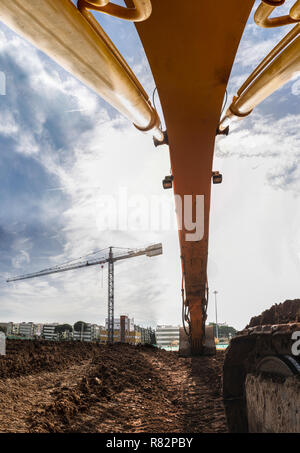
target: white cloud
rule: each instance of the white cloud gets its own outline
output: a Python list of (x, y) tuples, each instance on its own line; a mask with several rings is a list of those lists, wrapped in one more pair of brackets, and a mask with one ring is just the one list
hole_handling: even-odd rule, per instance
[[(226, 138), (218, 137), (214, 166), (223, 173), (223, 186), (213, 186), (212, 197), (209, 270), (210, 283), (219, 291), (219, 318), (242, 328), (250, 319), (275, 303), (281, 302), (288, 298), (299, 298), (298, 276), (300, 271), (300, 211), (299, 207), (300, 181), (300, 136), (299, 127), (300, 115), (285, 114), (279, 119), (270, 114), (264, 115), (259, 107), (254, 113), (237, 124)], [(214, 312), (212, 303), (209, 308), (209, 316), (213, 320)], [(274, 97), (273, 103), (275, 111), (278, 99)]]
[(300, 94), (300, 77), (299, 79), (300, 73), (298, 74), (297, 75), (297, 80), (292, 84), (291, 91), (294, 96), (299, 96)]
[(18, 134), (19, 130), (18, 124), (16, 122), (14, 117), (11, 112), (0, 112), (0, 134), (4, 136), (13, 136), (14, 134)]
[[(53, 175), (56, 185), (62, 193), (68, 206), (58, 221), (64, 228), (57, 232), (62, 245), (61, 253), (49, 258), (49, 265), (59, 263), (111, 245), (126, 247), (141, 247), (150, 243), (164, 240), (164, 257), (150, 259), (146, 257), (116, 265), (116, 314), (128, 313), (144, 324), (159, 322), (179, 322), (181, 314), (180, 305), (180, 268), (177, 232), (159, 234), (155, 232), (119, 232), (99, 231), (97, 224), (99, 213), (98, 201), (99, 195), (116, 193), (118, 187), (127, 187), (129, 194), (161, 194), (161, 180), (169, 171), (169, 155), (163, 148), (158, 152), (153, 146), (152, 137), (141, 134), (126, 120), (117, 115), (112, 120), (97, 96), (73, 78), (58, 70), (31, 47), (18, 38), (7, 39), (4, 51), (25, 73), (32, 95), (30, 106), (33, 120), (30, 129), (23, 120), (12, 118), (11, 124), (19, 124), (14, 136), (17, 143), (15, 150), (37, 161), (47, 173)], [(107, 312), (107, 288), (100, 288), (100, 268), (90, 268), (17, 283), (5, 291), (5, 308), (16, 318), (27, 320), (66, 321), (73, 322), (81, 318), (88, 321), (103, 322)], [(33, 259), (29, 262), (28, 252), (18, 242), (15, 246), (14, 266), (21, 270), (26, 265), (27, 272), (38, 270)], [(54, 220), (58, 211), (55, 202), (50, 201), (53, 191), (48, 191), (49, 195), (38, 208), (44, 224)], [(53, 139), (60, 131), (54, 129), (48, 137), (45, 133), (50, 118), (55, 120), (54, 127), (59, 127), (67, 117), (68, 122), (63, 129), (65, 145), (58, 150)], [(148, 77), (141, 64), (139, 71)], [(174, 284), (173, 277), (175, 273), (178, 285)], [(104, 282), (106, 286), (106, 269)], [(26, 319), (24, 310), (26, 304)]]

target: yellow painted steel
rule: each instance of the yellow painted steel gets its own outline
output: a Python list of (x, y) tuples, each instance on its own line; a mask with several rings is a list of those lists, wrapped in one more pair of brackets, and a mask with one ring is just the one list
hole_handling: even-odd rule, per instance
[(297, 37), (300, 31), (300, 26), (296, 25), (271, 51), (262, 61), (247, 79), (238, 91), (237, 94), (239, 97), (250, 84), (267, 66), (293, 39)]
[(270, 16), (275, 9), (285, 3), (285, 0), (269, 0), (266, 2), (262, 1), (255, 12), (254, 19), (257, 25), (264, 28), (269, 28), (278, 27), (286, 25), (293, 24), (300, 20), (300, 1), (298, 0), (296, 4), (291, 8), (289, 15), (282, 16), (270, 18)]
[(125, 20), (137, 22), (143, 21), (149, 18), (151, 14), (152, 10), (151, 0), (133, 0), (134, 6), (133, 8), (125, 8), (110, 2), (109, 0), (100, 0), (96, 1), (84, 0), (78, 0), (78, 9), (84, 8), (91, 9)]
[(300, 0), (297, 0), (297, 1), (293, 7), (291, 8), (290, 12), (290, 16), (295, 20), (300, 21)]
[(25, 37), (88, 86), (97, 92), (102, 97), (135, 124), (137, 128), (143, 131), (151, 131), (158, 140), (163, 140), (163, 135), (160, 129), (160, 120), (147, 95), (126, 63), (109, 38), (100, 27), (92, 27), (85, 18), (70, 0), (32, 0), (28, 1), (18, 0), (0, 0), (0, 19), (18, 33)]
[[(229, 0), (225, 1), (215, 0), (182, 2), (182, 0), (152, 0), (152, 14), (147, 21), (135, 24), (150, 64), (161, 101), (168, 132), (172, 170), (175, 194), (183, 197), (188, 194), (192, 195), (195, 208), (196, 195), (204, 195), (204, 238), (196, 241), (187, 241), (186, 234), (190, 232), (185, 228), (179, 232), (182, 266), (184, 278), (185, 297), (190, 313), (193, 352), (198, 353), (202, 351), (206, 305), (207, 266), (211, 180), (215, 137), (227, 83), (240, 39), (253, 4), (253, 0)], [(126, 0), (127, 6), (133, 7), (131, 0)]]
[(238, 96), (234, 98), (219, 126), (219, 130), (223, 130), (229, 125), (232, 120), (244, 117), (250, 114), (254, 108), (270, 95), (298, 74), (300, 70), (300, 24), (297, 24), (270, 53), (249, 77), (238, 92)]
[(110, 1), (111, 0), (90, 0), (87, 2), (91, 5), (96, 6), (103, 6), (107, 5)]

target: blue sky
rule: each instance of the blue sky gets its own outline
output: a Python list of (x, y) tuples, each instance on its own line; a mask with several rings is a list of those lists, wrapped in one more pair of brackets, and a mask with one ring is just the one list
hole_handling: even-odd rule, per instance
[[(173, 204), (171, 191), (162, 194), (161, 179), (169, 173), (170, 164), (167, 150), (159, 152), (153, 148), (151, 137), (142, 134), (97, 96), (35, 48), (1, 24), (0, 29), (0, 70), (6, 75), (6, 96), (0, 96), (0, 248), (1, 252), (0, 269), (2, 283), (8, 276), (42, 269), (111, 245), (123, 247), (140, 247), (153, 242), (164, 242), (164, 255), (153, 259), (137, 258), (116, 266), (116, 314), (128, 313), (143, 325), (161, 323), (179, 324), (181, 315), (180, 285), (181, 281), (177, 231), (98, 231), (97, 222), (101, 209), (98, 198), (102, 195), (116, 195), (119, 189), (125, 187), (130, 195), (164, 196)], [(263, 103), (251, 116), (235, 126), (228, 138), (218, 137), (216, 145), (215, 167), (225, 175), (223, 185), (213, 187), (209, 260), (209, 279), (211, 291), (219, 290), (219, 318), (239, 328), (243, 327), (249, 319), (274, 303), (299, 296), (300, 246), (299, 215), (299, 118), (300, 79), (295, 79)], [(102, 289), (100, 269), (95, 267), (8, 285), (0, 283), (0, 320), (5, 321), (43, 321), (74, 322), (80, 319), (90, 322), (104, 323), (107, 302), (106, 271)], [(228, 104), (240, 85), (255, 66), (289, 29), (263, 30), (255, 25), (251, 16), (236, 59), (228, 88)], [(155, 87), (142, 47), (132, 24), (101, 15), (101, 24), (123, 54), (151, 96)], [(209, 320), (214, 318), (213, 304), (209, 305)], [(283, 14), (293, 2), (288, 0), (281, 10)]]

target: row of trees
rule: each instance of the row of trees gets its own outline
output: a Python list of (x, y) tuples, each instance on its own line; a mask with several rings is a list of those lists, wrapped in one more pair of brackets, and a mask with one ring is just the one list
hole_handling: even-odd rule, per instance
[[(219, 325), (218, 323), (218, 334), (219, 338), (230, 338), (235, 336), (237, 332), (237, 330), (233, 327), (225, 325)], [(209, 323), (209, 325), (213, 325), (214, 331), (214, 335), (216, 338), (216, 324), (214, 323)]]
[(75, 323), (73, 327), (71, 325), (67, 324), (57, 325), (55, 328), (55, 333), (61, 334), (67, 332), (73, 332), (73, 330), (79, 332), (83, 332), (87, 330), (88, 326), (88, 324), (82, 321), (79, 321)]

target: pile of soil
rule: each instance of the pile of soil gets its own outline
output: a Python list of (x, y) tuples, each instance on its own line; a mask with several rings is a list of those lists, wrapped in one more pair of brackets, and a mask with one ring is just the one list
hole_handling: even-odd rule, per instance
[[(103, 345), (76, 342), (64, 343), (17, 341), (10, 341), (8, 347), (8, 355), (0, 360), (0, 402), (2, 409), (0, 413), (0, 432), (120, 432), (137, 433), (141, 432), (164, 433), (227, 432), (221, 389), (222, 370), (224, 353), (220, 352), (216, 357), (205, 357), (183, 358), (174, 352), (168, 352), (153, 347), (141, 346), (137, 347), (125, 344)], [(11, 372), (9, 379), (7, 376), (9, 368)], [(12, 363), (17, 363), (15, 371)]]
[(282, 303), (273, 305), (270, 309), (264, 311), (261, 315), (251, 318), (249, 325), (246, 326), (246, 328), (258, 326), (262, 325), (266, 325), (285, 324), (295, 322), (300, 322), (300, 299), (293, 300), (287, 300)]
[(86, 358), (92, 358), (99, 353), (99, 345), (92, 343), (89, 344), (80, 342), (64, 342), (13, 340), (8, 339), (6, 343), (6, 356), (0, 356), (0, 378), (16, 377), (46, 371), (60, 370), (69, 365), (79, 363)]

